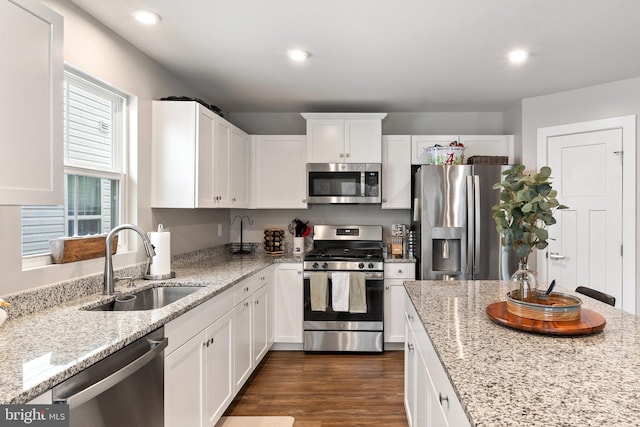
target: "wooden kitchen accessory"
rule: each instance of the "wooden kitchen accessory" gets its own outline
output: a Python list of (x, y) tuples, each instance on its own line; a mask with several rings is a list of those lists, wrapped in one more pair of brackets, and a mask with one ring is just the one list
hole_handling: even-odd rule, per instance
[[(53, 264), (60, 264), (102, 257), (106, 256), (105, 255), (106, 235), (100, 235), (96, 236), (76, 237), (68, 237), (50, 240), (50, 247)], [(116, 254), (117, 248), (118, 237), (116, 234), (112, 240), (112, 254)]]
[(271, 255), (280, 255), (284, 254), (284, 239), (285, 233), (283, 228), (267, 228), (264, 232), (265, 248), (265, 252)]
[(606, 324), (605, 318), (597, 312), (588, 309), (582, 308), (578, 319), (570, 321), (548, 321), (531, 319), (517, 316), (508, 311), (506, 301), (501, 301), (490, 304), (485, 310), (491, 320), (500, 325), (519, 330), (548, 335), (568, 336), (593, 334), (602, 331)]

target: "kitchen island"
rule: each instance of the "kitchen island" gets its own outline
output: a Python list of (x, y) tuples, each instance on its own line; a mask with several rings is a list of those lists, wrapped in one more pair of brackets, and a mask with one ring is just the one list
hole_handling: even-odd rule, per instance
[[(487, 306), (493, 302), (505, 300), (505, 294), (510, 290), (511, 282), (485, 281), (414, 281), (405, 283), (409, 300), (413, 305), (471, 425), (484, 426), (628, 426), (640, 424), (640, 318), (582, 295), (583, 307), (595, 311), (605, 317), (606, 325), (603, 331), (594, 335), (570, 337), (540, 335), (507, 328), (493, 323), (485, 312)], [(568, 290), (556, 289), (556, 291), (576, 294)]]

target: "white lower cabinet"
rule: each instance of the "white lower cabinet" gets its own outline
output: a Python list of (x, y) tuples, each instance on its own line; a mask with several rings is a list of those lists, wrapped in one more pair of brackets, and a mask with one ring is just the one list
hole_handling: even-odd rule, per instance
[(249, 377), (252, 371), (252, 337), (251, 330), (252, 324), (251, 317), (252, 301), (250, 296), (235, 306), (233, 310), (234, 334), (234, 382), (236, 390), (239, 390)]
[(405, 391), (404, 401), (409, 427), (415, 427), (448, 426), (459, 427), (471, 426), (456, 395), (443, 367), (412, 303), (405, 292), (406, 305), (405, 310)]
[(255, 292), (252, 299), (252, 329), (253, 335), (252, 344), (253, 342), (252, 350), (253, 366), (257, 366), (266, 354), (269, 348), (269, 329), (270, 325), (269, 318), (269, 303), (268, 298), (269, 292), (269, 283)]
[(165, 354), (165, 426), (196, 427), (213, 427), (272, 345), (269, 329), (274, 322), (268, 318), (274, 314), (269, 307), (269, 298), (272, 268), (268, 267), (224, 292), (165, 325), (165, 335), (170, 339)]
[(403, 343), (405, 340), (405, 331), (404, 318), (406, 293), (403, 283), (407, 280), (415, 280), (415, 263), (384, 263), (384, 286), (385, 290), (384, 313), (384, 343)]
[(275, 272), (275, 306), (274, 304), (275, 334), (274, 341), (277, 343), (302, 344), (303, 340), (303, 284), (302, 263), (287, 263), (277, 265)]
[(233, 359), (231, 349), (234, 336), (233, 331), (233, 322), (231, 313), (228, 313), (207, 328), (204, 349), (205, 353), (204, 394), (204, 418), (206, 426), (214, 426), (234, 398), (235, 393), (231, 376)]

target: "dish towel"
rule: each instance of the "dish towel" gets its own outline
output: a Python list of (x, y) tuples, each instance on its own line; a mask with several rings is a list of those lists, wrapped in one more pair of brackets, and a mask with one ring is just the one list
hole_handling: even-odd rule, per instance
[(332, 286), (332, 307), (335, 312), (349, 312), (349, 272), (332, 272), (331, 278)]
[(366, 283), (365, 274), (361, 272), (350, 273), (350, 281), (349, 304), (349, 313), (367, 313), (366, 292)]
[(327, 308), (328, 298), (327, 286), (328, 282), (328, 276), (326, 272), (310, 272), (310, 289), (311, 311), (320, 311), (324, 312)]

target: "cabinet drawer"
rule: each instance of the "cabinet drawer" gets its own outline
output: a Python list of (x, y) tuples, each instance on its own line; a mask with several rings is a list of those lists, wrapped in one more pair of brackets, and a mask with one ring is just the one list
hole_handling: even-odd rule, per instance
[(263, 274), (260, 272), (240, 282), (234, 286), (234, 306), (238, 304), (247, 298), (252, 296), (255, 291), (259, 289), (266, 284), (266, 280), (262, 280)]
[(385, 279), (391, 279), (395, 278), (406, 279), (415, 279), (415, 263), (384, 263), (384, 275)]
[(432, 381), (439, 402), (443, 412), (450, 426), (466, 426), (470, 425), (466, 415), (448, 376), (447, 375), (429, 338), (427, 336), (424, 345), (425, 351), (424, 355), (425, 363)]
[(166, 324), (165, 327), (165, 334), (169, 339), (168, 345), (165, 351), (165, 355), (168, 355), (185, 343), (199, 332), (220, 318), (232, 309), (234, 297), (233, 290), (226, 291), (210, 300), (198, 306)]

